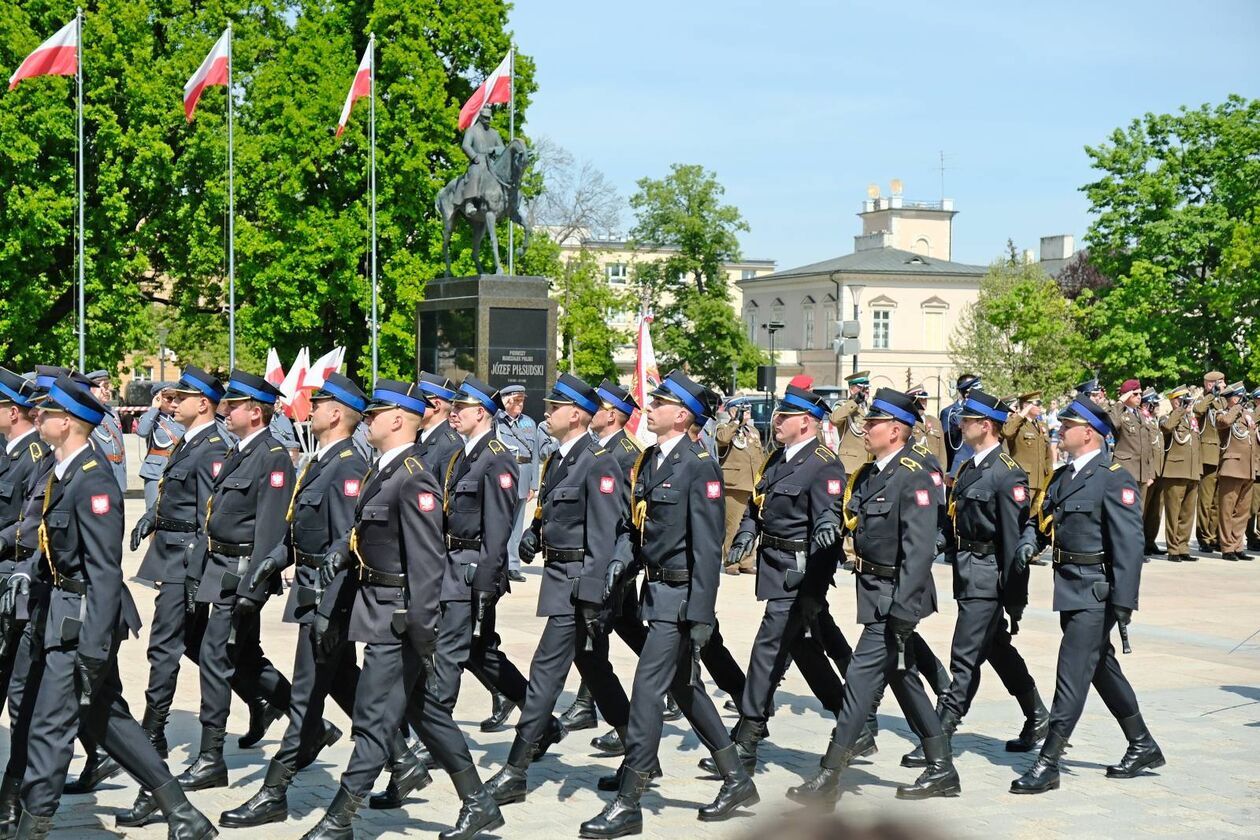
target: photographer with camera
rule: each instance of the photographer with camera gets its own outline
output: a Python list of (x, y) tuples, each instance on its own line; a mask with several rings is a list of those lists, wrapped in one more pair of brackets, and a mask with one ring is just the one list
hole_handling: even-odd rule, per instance
[[(729, 552), (732, 541), (752, 497), (758, 474), (764, 460), (760, 437), (752, 419), (750, 403), (743, 402), (732, 405), (728, 402), (720, 416), (715, 435), (719, 462), (723, 472), (725, 509), (725, 532), (723, 555)], [(724, 570), (728, 575), (754, 574), (756, 570), (755, 556), (749, 553), (736, 565), (727, 566)]]
[(849, 385), (849, 399), (835, 407), (830, 415), (830, 420), (838, 436), (838, 455), (848, 475), (854, 473), (858, 467), (870, 460), (864, 441), (865, 433), (863, 427), (864, 419), (868, 409), (870, 382), (870, 371), (861, 371), (844, 378)]

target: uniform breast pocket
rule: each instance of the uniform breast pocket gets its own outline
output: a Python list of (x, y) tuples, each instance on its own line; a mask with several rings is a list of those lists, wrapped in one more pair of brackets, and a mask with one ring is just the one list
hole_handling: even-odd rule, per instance
[(558, 520), (577, 521), (583, 517), (582, 493), (581, 488), (572, 486), (556, 488), (550, 495), (549, 501), (551, 509), (550, 513)]
[(678, 490), (671, 488), (656, 488), (651, 491), (649, 498), (654, 520), (658, 519), (662, 521), (672, 521), (679, 516), (681, 495)]
[(293, 521), (295, 528), (301, 530), (318, 530), (322, 529), (323, 524), (317, 514), (324, 498), (324, 490), (306, 490), (299, 494), (296, 503)]
[(479, 482), (475, 479), (465, 479), (456, 483), (453, 491), (452, 508), (461, 511), (476, 511), (479, 507)]
[(0, 481), (0, 500), (7, 502), (12, 500), (15, 487), (14, 481)]
[(390, 528), (390, 509), (388, 505), (365, 505), (359, 515), (358, 535), (361, 542), (373, 542), (378, 543), (385, 542), (392, 543), (396, 541), (397, 537)]
[(182, 483), (189, 477), (189, 470), (185, 467), (181, 466), (172, 468), (166, 471), (165, 476), (165, 480), (174, 483)]
[(48, 530), (48, 539), (54, 549), (63, 549), (69, 548), (71, 516), (69, 511), (50, 511), (44, 515), (43, 520)]
[(229, 477), (221, 484), (221, 501), (215, 507), (223, 507), (240, 508), (248, 505), (248, 498), (250, 490), (253, 485), (253, 480), (246, 477)]
[(1096, 503), (1092, 500), (1087, 499), (1079, 500), (1075, 500), (1064, 501), (1063, 508), (1065, 516), (1080, 515), (1088, 515), (1092, 514), (1096, 507)]
[(800, 496), (803, 488), (799, 485), (791, 484), (778, 484), (772, 490), (772, 496), (778, 496), (785, 497), (784, 501), (789, 505), (793, 504), (793, 500)]
[(965, 498), (984, 502), (993, 499), (993, 490), (981, 488), (968, 488), (964, 495)]
[(876, 517), (887, 517), (891, 511), (893, 506), (890, 501), (873, 501), (868, 503), (863, 507), (863, 511), (867, 516)]

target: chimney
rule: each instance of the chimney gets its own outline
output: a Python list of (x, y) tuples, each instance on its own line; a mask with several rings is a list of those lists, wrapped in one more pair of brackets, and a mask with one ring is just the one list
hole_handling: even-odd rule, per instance
[(1075, 252), (1073, 235), (1069, 234), (1042, 237), (1040, 241), (1040, 261), (1055, 260), (1069, 259)]

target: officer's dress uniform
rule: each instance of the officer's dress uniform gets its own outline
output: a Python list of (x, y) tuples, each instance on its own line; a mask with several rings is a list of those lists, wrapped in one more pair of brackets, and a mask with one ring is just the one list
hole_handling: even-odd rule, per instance
[(440, 476), (454, 455), (463, 445), (463, 440), (450, 426), (449, 421), (445, 420), (430, 428), (422, 429), (418, 435), (417, 441), (418, 453), (427, 469)]
[(1251, 514), (1251, 497), (1254, 487), (1253, 449), (1257, 444), (1255, 419), (1241, 402), (1217, 412), (1216, 421), (1220, 442), (1219, 462), (1216, 483), (1220, 549), (1228, 560), (1251, 559), (1244, 551), (1246, 523)]
[(1141, 416), (1144, 429), (1150, 441), (1148, 450), (1152, 482), (1145, 495), (1143, 505), (1145, 554), (1163, 554), (1155, 544), (1163, 514), (1163, 476), (1165, 457), (1164, 439), (1152, 406), (1150, 413), (1142, 412)]
[[(749, 502), (752, 498), (759, 467), (764, 459), (759, 435), (756, 429), (740, 428), (741, 424), (732, 421), (718, 425), (715, 434), (718, 457), (722, 470), (726, 500), (725, 533), (722, 552), (729, 552), (732, 541), (744, 518)], [(752, 574), (755, 570), (755, 558), (747, 558), (740, 566), (739, 570)]]
[(960, 397), (942, 409), (939, 415), (945, 439), (946, 461), (941, 464), (951, 476), (956, 470), (955, 465), (966, 459), (971, 454), (961, 432), (960, 421), (963, 399)]
[(1031, 500), (1035, 507), (1039, 504), (1054, 469), (1050, 457), (1050, 434), (1041, 418), (1028, 418), (1017, 412), (1012, 412), (1002, 427), (1001, 433), (1008, 453), (1026, 474)]
[(146, 453), (140, 468), (139, 475), (144, 484), (145, 510), (151, 509), (157, 499), (158, 487), (168, 461), (176, 444), (185, 432), (184, 427), (168, 415), (163, 414), (157, 406), (153, 406), (143, 413), (137, 421), (135, 429), (136, 434), (146, 440)]
[[(46, 471), (51, 452), (33, 428), (25, 434), (8, 440), (0, 451), (0, 592), (5, 588), (20, 559), (17, 545), (16, 532), (32, 477)], [(5, 649), (0, 662), (0, 706), (7, 695), (25, 625), (25, 615), (12, 620)], [(21, 657), (29, 667), (29, 652)], [(18, 679), (25, 680), (25, 671)]]
[(508, 568), (514, 570), (519, 569), (520, 562), (518, 554), (519, 544), (525, 525), (524, 519), (527, 499), (531, 491), (537, 489), (539, 469), (542, 460), (540, 430), (534, 419), (523, 413), (514, 419), (504, 411), (500, 411), (495, 419), (493, 433), (502, 445), (508, 449), (517, 464), (516, 488), (519, 501), (517, 505), (507, 547)]
[(1165, 440), (1164, 468), (1162, 477), (1165, 518), (1165, 532), (1167, 556), (1171, 562), (1196, 560), (1189, 552), (1189, 543), (1198, 504), (1199, 482), (1202, 475), (1201, 452), (1199, 441), (1198, 417), (1177, 398), (1171, 413), (1159, 419), (1159, 425)]
[(939, 464), (945, 464), (948, 459), (944, 433), (937, 418), (924, 414), (920, 423), (915, 428), (913, 434), (915, 443), (930, 452)]
[[(1108, 768), (1108, 776), (1130, 776), (1144, 767), (1163, 765), (1163, 757), (1145, 729), (1134, 692), (1122, 672), (1109, 636), (1117, 620), (1116, 610), (1136, 611), (1143, 558), (1141, 535), (1141, 491), (1131, 473), (1101, 450), (1075, 458), (1054, 473), (1041, 510), (1038, 528), (1053, 548), (1054, 587), (1053, 608), (1059, 614), (1063, 635), (1059, 651), (1049, 731), (1038, 760), (1026, 774), (1011, 785), (1014, 793), (1036, 793), (1058, 787), (1058, 762), (1084, 708), (1091, 682), (1130, 741), (1130, 751), (1118, 766)], [(1085, 418), (1088, 413), (1101, 434), (1103, 410), (1079, 397), (1059, 418), (1067, 419), (1070, 410)]]
[(838, 436), (838, 454), (847, 475), (852, 475), (859, 466), (870, 461), (870, 456), (864, 445), (865, 432), (862, 427), (866, 406), (855, 399), (849, 399), (836, 407), (830, 415), (830, 420)]
[(103, 421), (93, 430), (91, 438), (92, 442), (107, 463), (120, 489), (125, 492), (127, 488), (127, 472), (125, 442), (119, 418), (115, 410), (107, 406), (107, 412)]
[[(1197, 505), (1196, 532), (1200, 550), (1208, 551), (1219, 550), (1217, 495), (1217, 475), (1221, 446), (1221, 440), (1216, 421), (1216, 415), (1225, 409), (1225, 402), (1216, 393), (1208, 391), (1193, 404), (1193, 412), (1198, 424), (1198, 440), (1202, 473), (1199, 484)], [(1216, 375), (1223, 381), (1223, 375)]]

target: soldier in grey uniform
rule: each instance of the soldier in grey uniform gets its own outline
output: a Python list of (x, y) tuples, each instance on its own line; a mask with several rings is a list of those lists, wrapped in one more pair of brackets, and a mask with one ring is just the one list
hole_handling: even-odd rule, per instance
[(125, 442), (118, 414), (109, 404), (112, 399), (112, 390), (111, 379), (107, 371), (102, 369), (87, 373), (86, 378), (90, 383), (92, 396), (106, 406), (106, 416), (93, 432), (93, 440), (109, 464), (120, 489), (125, 493), (127, 488), (127, 474)]
[(145, 510), (150, 510), (156, 501), (159, 483), (174, 446), (184, 433), (184, 428), (173, 416), (173, 409), (175, 393), (170, 383), (161, 383), (152, 387), (153, 405), (140, 416), (133, 431), (145, 440), (146, 452), (138, 474), (144, 483)]
[(515, 457), (519, 474), (518, 493), (521, 502), (518, 506), (508, 546), (509, 579), (515, 582), (524, 582), (524, 577), (520, 573), (519, 545), (524, 528), (525, 505), (534, 498), (537, 492), (539, 467), (545, 454), (541, 452), (539, 427), (532, 418), (523, 413), (525, 397), (525, 387), (520, 385), (506, 385), (500, 391), (504, 407), (495, 416), (495, 434)]
[(1011, 784), (1012, 793), (1035, 794), (1059, 788), (1059, 762), (1085, 705), (1090, 684), (1094, 686), (1130, 743), (1120, 762), (1105, 769), (1109, 778), (1130, 778), (1165, 764), (1164, 755), (1144, 724), (1133, 689), (1119, 667), (1109, 633), (1119, 623), (1123, 635), (1138, 604), (1140, 578), (1143, 566), (1142, 493), (1135, 478), (1103, 449), (1103, 440), (1115, 431), (1108, 411), (1087, 397), (1079, 396), (1058, 415), (1063, 424), (1060, 445), (1069, 455), (1069, 463), (1057, 470), (1048, 487), (1039, 517), (1039, 533), (1051, 542), (1054, 573), (1054, 610), (1059, 612), (1063, 635), (1059, 651), (1056, 689), (1050, 716), (1050, 729), (1038, 757), (1029, 770)]

